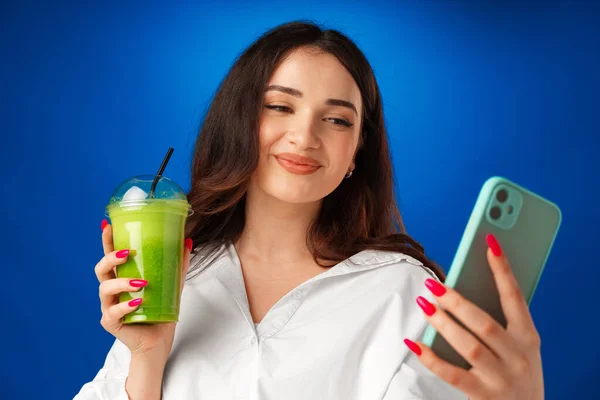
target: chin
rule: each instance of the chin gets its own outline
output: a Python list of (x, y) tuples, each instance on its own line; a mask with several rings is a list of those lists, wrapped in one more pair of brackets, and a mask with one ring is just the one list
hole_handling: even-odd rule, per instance
[(298, 178), (298, 176), (292, 177), (282, 176), (279, 174), (267, 174), (259, 177), (254, 182), (255, 186), (265, 195), (287, 203), (300, 204), (312, 203), (320, 201), (335, 189), (335, 186), (330, 188), (333, 185), (328, 185), (323, 181), (322, 177), (315, 176)]
[(283, 202), (296, 204), (313, 203), (321, 200), (329, 193), (321, 193), (323, 190), (314, 190), (317, 188), (311, 188), (309, 184), (303, 187), (299, 187), (296, 185), (276, 184), (275, 181), (273, 185), (265, 185), (262, 189), (266, 194)]
[(314, 173), (305, 175), (294, 174), (284, 171), (278, 165), (273, 168), (259, 168), (253, 177), (253, 183), (255, 187), (268, 196), (279, 200), (283, 202), (295, 204), (304, 204), (318, 202), (334, 191), (340, 182), (337, 181), (324, 170), (318, 170)]

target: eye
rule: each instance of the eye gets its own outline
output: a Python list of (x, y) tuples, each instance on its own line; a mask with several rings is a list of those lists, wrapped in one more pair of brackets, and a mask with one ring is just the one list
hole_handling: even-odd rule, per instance
[(337, 125), (345, 126), (346, 127), (350, 127), (354, 124), (344, 119), (332, 118), (328, 118), (325, 120), (335, 121), (334, 124)]
[[(342, 126), (347, 127), (352, 127), (354, 124), (350, 122), (345, 119), (333, 118), (327, 118), (324, 120), (328, 121), (332, 121), (334, 125)], [(290, 113), (294, 111), (290, 108), (286, 106), (278, 105), (265, 105), (265, 108), (279, 112)]]
[(288, 112), (292, 110), (290, 108), (286, 106), (276, 105), (265, 105), (265, 108), (274, 110), (280, 112)]

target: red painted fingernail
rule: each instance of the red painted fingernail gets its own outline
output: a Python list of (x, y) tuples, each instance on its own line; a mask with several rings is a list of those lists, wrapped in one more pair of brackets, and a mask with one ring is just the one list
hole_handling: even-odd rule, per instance
[(501, 256), (502, 254), (502, 250), (497, 240), (493, 234), (488, 234), (486, 238), (488, 245), (491, 249), (493, 254), (497, 257)]
[(443, 285), (436, 281), (432, 279), (428, 278), (425, 282), (425, 286), (436, 296), (440, 296), (444, 294), (446, 292), (446, 288)]
[(188, 238), (186, 238), (185, 241), (185, 245), (188, 249), (189, 250), (191, 251), (193, 247), (193, 243), (192, 239)]
[(416, 300), (418, 305), (420, 306), (425, 313), (425, 314), (429, 316), (433, 315), (436, 310), (434, 305), (429, 302), (428, 300), (421, 296), (418, 296)]
[(416, 355), (420, 356), (422, 352), (419, 346), (414, 342), (408, 339), (404, 339), (404, 342), (410, 350), (414, 352)]
[(108, 221), (105, 219), (103, 219), (101, 224), (101, 228), (103, 232), (104, 230), (108, 224)]
[(114, 255), (118, 258), (124, 258), (128, 256), (129, 252), (129, 250), (120, 250)]
[(137, 298), (128, 302), (128, 305), (132, 307), (134, 307), (140, 305), (142, 302), (142, 298)]
[(132, 280), (130, 280), (129, 283), (132, 287), (142, 287), (146, 286), (148, 282), (146, 280), (134, 279)]

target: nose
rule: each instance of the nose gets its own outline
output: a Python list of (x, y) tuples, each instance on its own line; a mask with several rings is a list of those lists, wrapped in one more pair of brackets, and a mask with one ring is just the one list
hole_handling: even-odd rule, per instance
[(320, 141), (317, 129), (314, 122), (308, 118), (303, 121), (297, 119), (294, 124), (294, 128), (289, 130), (287, 134), (287, 139), (299, 149), (320, 148)]

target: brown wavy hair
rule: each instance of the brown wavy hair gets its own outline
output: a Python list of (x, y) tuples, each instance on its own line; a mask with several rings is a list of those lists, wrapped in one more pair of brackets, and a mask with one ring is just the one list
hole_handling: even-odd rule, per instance
[[(321, 210), (307, 231), (307, 245), (317, 263), (322, 266), (331, 266), (363, 250), (370, 249), (405, 253), (419, 260), (442, 280), (446, 277), (441, 268), (425, 256), (423, 247), (407, 235), (394, 195), (393, 167), (389, 150), (380, 91), (371, 67), (365, 56), (348, 37), (336, 30), (324, 30), (312, 21), (293, 21), (269, 30), (245, 50), (237, 59), (220, 85), (206, 114), (195, 145), (188, 198), (194, 212), (187, 220), (186, 235), (194, 241), (195, 247), (212, 247), (212, 251), (201, 252), (205, 258), (213, 255), (222, 244), (235, 243), (243, 231), (245, 222), (245, 196), (251, 176), (259, 162), (259, 122), (264, 103), (264, 89), (270, 77), (280, 63), (294, 51), (303, 48), (316, 49), (334, 55), (354, 78), (361, 92), (363, 105), (361, 134), (352, 177), (343, 181), (333, 192), (324, 198)], [(191, 265), (190, 272), (196, 268), (202, 262)]]

